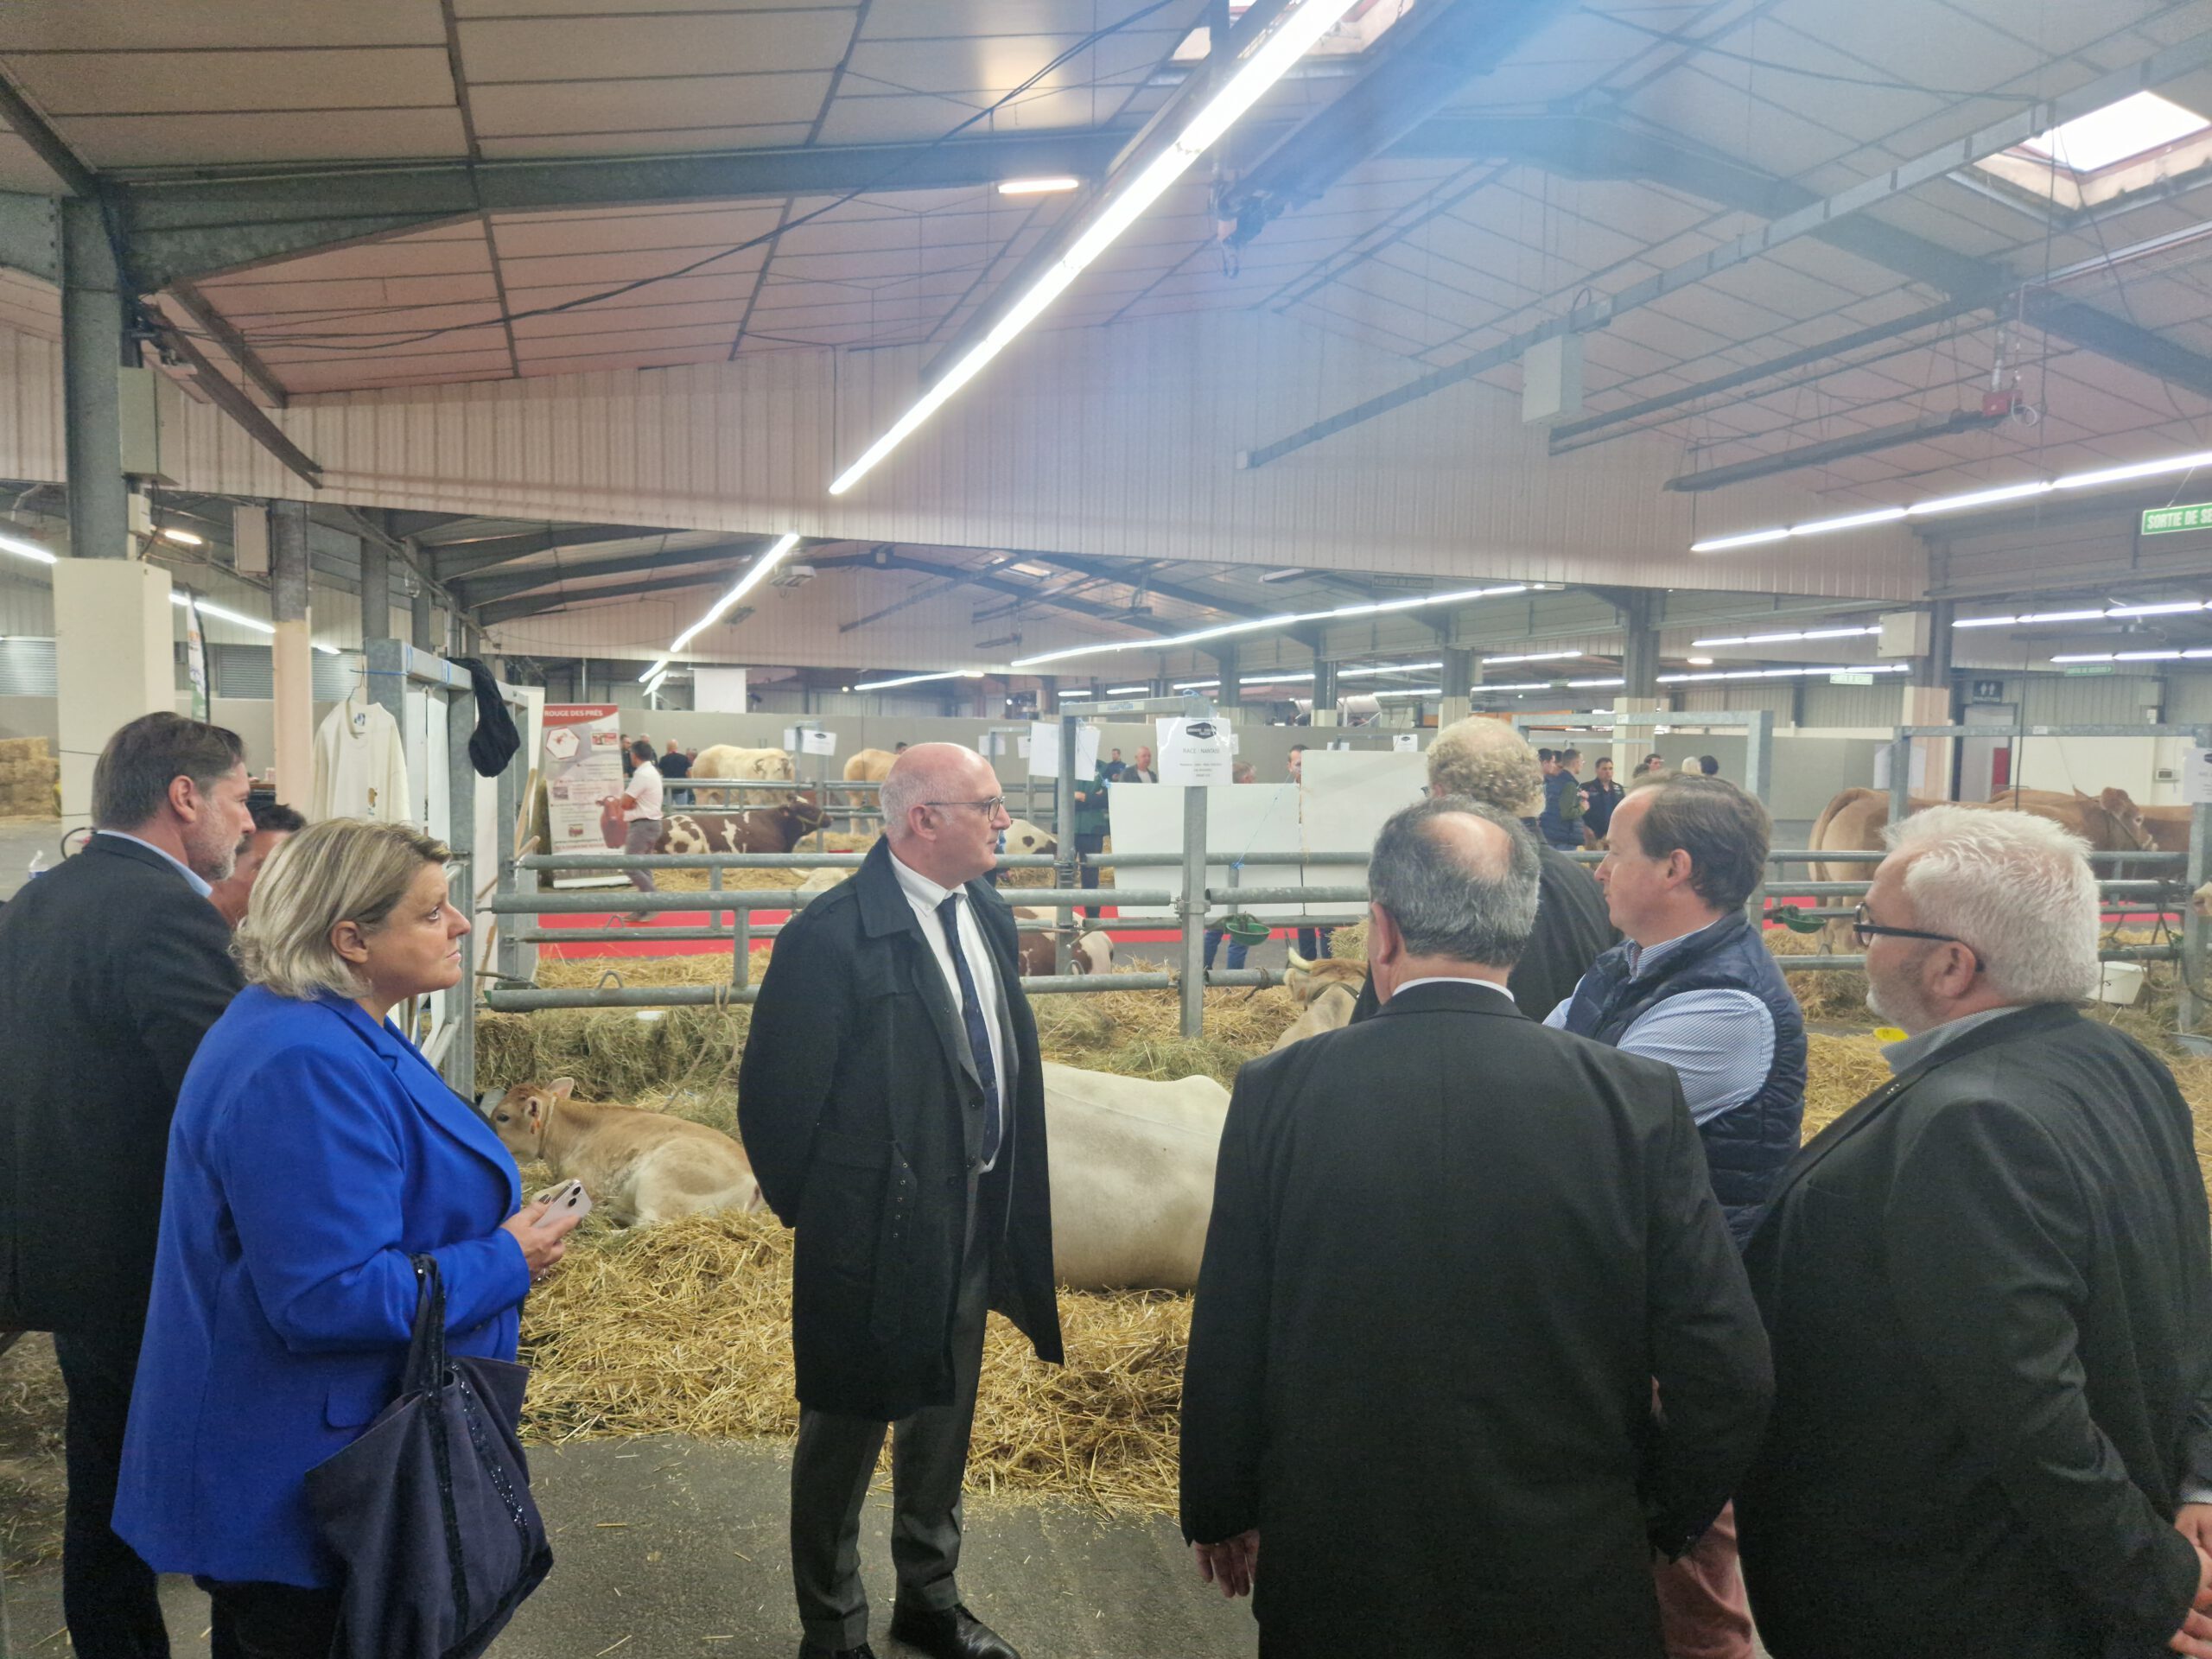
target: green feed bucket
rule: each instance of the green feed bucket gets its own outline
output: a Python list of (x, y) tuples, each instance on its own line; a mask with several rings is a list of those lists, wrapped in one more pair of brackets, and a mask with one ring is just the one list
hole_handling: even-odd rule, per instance
[(1224, 918), (1221, 925), (1229, 938), (1238, 944), (1248, 946), (1266, 943), (1270, 935), (1269, 925), (1247, 913), (1236, 912)]

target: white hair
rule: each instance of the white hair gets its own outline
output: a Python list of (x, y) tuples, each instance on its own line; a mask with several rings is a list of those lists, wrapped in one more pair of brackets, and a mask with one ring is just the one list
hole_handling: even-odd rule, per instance
[(2101, 903), (2085, 842), (2050, 820), (2017, 810), (1982, 810), (1947, 805), (1928, 808), (1888, 827), (1885, 835), (1891, 852), (1910, 858), (1902, 882), (1921, 929), (1954, 936), (1973, 949), (1993, 987), (2009, 999), (2025, 1004), (2078, 1001), (2093, 994), (2100, 980)]
[(912, 834), (909, 812), (914, 806), (928, 804), (935, 792), (949, 785), (948, 776), (968, 761), (977, 759), (974, 752), (959, 746), (938, 741), (912, 746), (899, 754), (880, 785), (879, 800), (887, 838), (896, 842)]

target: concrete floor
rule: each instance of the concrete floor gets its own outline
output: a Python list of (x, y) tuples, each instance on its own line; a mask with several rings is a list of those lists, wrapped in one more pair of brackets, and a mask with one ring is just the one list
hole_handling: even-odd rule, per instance
[[(712, 1656), (714, 1659), (791, 1659), (799, 1644), (784, 1534), (790, 1455), (780, 1448), (656, 1438), (532, 1452), (533, 1484), (552, 1530), (556, 1567), (492, 1650), (496, 1659), (659, 1659), (663, 1656)], [(968, 1605), (1033, 1659), (1130, 1659), (1134, 1655), (1224, 1659), (1256, 1650), (1249, 1603), (1228, 1603), (1198, 1580), (1177, 1529), (1167, 1519), (1108, 1521), (1071, 1507), (970, 1497), (961, 1581)], [(7, 1585), (8, 1654), (63, 1652), (58, 1568), (48, 1567)], [(887, 1636), (893, 1587), (887, 1552), (888, 1489), (873, 1495), (866, 1516), (862, 1556), (874, 1608), (874, 1642), (882, 1659), (912, 1653)], [(206, 1656), (207, 1601), (187, 1579), (165, 1580), (162, 1592), (176, 1659)]]
[(35, 855), (42, 853), (48, 868), (60, 861), (60, 821), (12, 818), (0, 820), (0, 901), (12, 896), (28, 878), (28, 867)]

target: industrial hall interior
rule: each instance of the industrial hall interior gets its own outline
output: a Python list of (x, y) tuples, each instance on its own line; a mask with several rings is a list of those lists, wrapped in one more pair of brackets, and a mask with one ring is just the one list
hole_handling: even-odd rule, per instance
[(0, 8), (0, 1658), (1283, 1659), (1405, 1652), (1498, 1659), (2212, 1659), (2212, 0), (16, 0)]

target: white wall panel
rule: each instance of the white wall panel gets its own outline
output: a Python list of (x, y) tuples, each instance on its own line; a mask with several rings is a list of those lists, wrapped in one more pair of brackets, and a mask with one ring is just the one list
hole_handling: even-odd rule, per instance
[[(1023, 340), (879, 471), (842, 499), (826, 495), (830, 474), (902, 411), (918, 386), (922, 351), (751, 353), (734, 363), (337, 394), (300, 401), (273, 416), (326, 470), (321, 500), (434, 511), (1056, 551), (1402, 571), (1435, 575), (1913, 598), (1924, 588), (1924, 554), (1910, 533), (1885, 527), (1853, 536), (1850, 558), (1808, 556), (1802, 548), (1699, 557), (1686, 551), (1694, 537), (1812, 515), (1817, 499), (1778, 480), (1695, 498), (1661, 491), (1680, 454), (1662, 439), (1625, 439), (1554, 461), (1506, 393), (1465, 385), (1360, 426), (1257, 471), (1237, 470), (1236, 454), (1406, 379), (1401, 361), (1278, 316), (1220, 313), (1039, 334)], [(52, 343), (0, 329), (0, 476), (60, 477), (58, 358)], [(210, 405), (186, 406), (178, 475), (184, 486), (230, 495), (302, 496), (304, 486)]]

